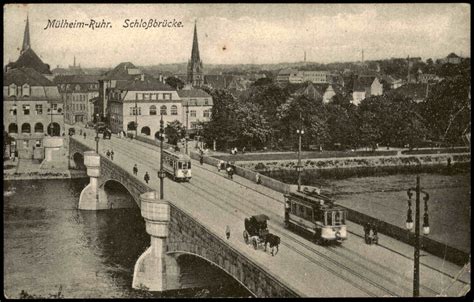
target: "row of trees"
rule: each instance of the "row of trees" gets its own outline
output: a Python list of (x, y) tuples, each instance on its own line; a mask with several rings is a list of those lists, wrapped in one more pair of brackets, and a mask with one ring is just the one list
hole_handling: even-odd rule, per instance
[(357, 106), (352, 105), (348, 96), (336, 95), (329, 104), (323, 104), (322, 100), (310, 99), (304, 96), (293, 96), (291, 88), (286, 87), (282, 88), (269, 82), (256, 83), (245, 96), (237, 98), (228, 92), (221, 90), (208, 90), (214, 101), (210, 123), (203, 125), (202, 135), (208, 144), (216, 141), (218, 149), (227, 149), (235, 146), (250, 149), (260, 149), (266, 147), (273, 149), (287, 149), (294, 148), (298, 139), (297, 128), (305, 131), (302, 139), (304, 147), (316, 146), (330, 149), (340, 146), (345, 148), (374, 147), (378, 144), (386, 146), (406, 146), (415, 147), (429, 139), (454, 144), (462, 143), (462, 135), (470, 125), (470, 101), (468, 94), (470, 80), (464, 76), (450, 77), (431, 89), (432, 93), (424, 103), (416, 103), (392, 92), (381, 96), (367, 98)]

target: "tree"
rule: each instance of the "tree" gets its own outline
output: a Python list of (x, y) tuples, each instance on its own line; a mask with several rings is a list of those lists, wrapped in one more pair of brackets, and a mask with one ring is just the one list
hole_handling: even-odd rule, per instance
[(176, 145), (180, 139), (184, 138), (185, 132), (185, 128), (182, 124), (182, 123), (177, 120), (170, 122), (167, 123), (167, 125), (164, 130), (165, 134), (165, 135), (168, 139), (168, 143), (174, 145)]
[(165, 79), (165, 83), (170, 86), (176, 89), (177, 90), (179, 90), (183, 88), (185, 84), (182, 80), (176, 77), (170, 76), (172, 77), (168, 77)]

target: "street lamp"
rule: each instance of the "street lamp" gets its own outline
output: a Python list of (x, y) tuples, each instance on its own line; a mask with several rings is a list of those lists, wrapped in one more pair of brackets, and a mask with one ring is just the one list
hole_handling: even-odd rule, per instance
[(163, 149), (164, 133), (163, 116), (161, 113), (160, 126), (160, 169), (158, 173), (158, 177), (160, 178), (160, 199), (163, 200), (164, 198), (164, 184), (165, 172), (163, 168)]
[(189, 105), (189, 101), (187, 101), (186, 104), (186, 119), (185, 136), (185, 151), (187, 155), (188, 153), (188, 121)]
[(99, 154), (99, 138), (98, 131), (99, 119), (99, 115), (97, 112), (96, 117), (96, 134), (95, 138), (96, 144), (96, 153)]
[(301, 149), (302, 135), (304, 134), (304, 130), (300, 129), (296, 129), (298, 136), (299, 134), (299, 138), (298, 157), (298, 163), (296, 169), (298, 174), (298, 178), (297, 182), (298, 186), (298, 191), (300, 191), (301, 187), (301, 173), (303, 169), (303, 167), (301, 164)]
[(413, 293), (414, 298), (419, 296), (419, 262), (421, 245), (420, 230), (420, 193), (424, 194), (423, 200), (424, 200), (423, 232), (424, 235), (428, 235), (430, 231), (429, 223), (428, 208), (427, 203), (429, 199), (429, 194), (420, 188), (420, 178), (421, 177), (417, 176), (416, 181), (416, 188), (410, 188), (407, 190), (408, 200), (408, 207), (406, 227), (410, 231), (413, 227), (413, 223), (411, 205), (412, 191), (415, 191), (416, 195), (415, 206), (415, 240), (414, 263)]
[(137, 133), (138, 125), (137, 121), (138, 111), (137, 106), (137, 102), (135, 99), (135, 113), (134, 111), (135, 115), (135, 138), (137, 137)]

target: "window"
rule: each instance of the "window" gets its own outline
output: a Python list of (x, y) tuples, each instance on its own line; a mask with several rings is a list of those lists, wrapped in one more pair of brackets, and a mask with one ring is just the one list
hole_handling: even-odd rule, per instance
[(157, 114), (157, 110), (155, 105), (151, 105), (153, 106), (150, 106), (149, 113), (151, 115), (155, 115)]
[(75, 87), (76, 92), (77, 91), (80, 91), (80, 85), (77, 84)]
[(9, 87), (9, 91), (8, 95), (11, 96), (16, 96), (16, 92), (17, 88), (15, 84), (11, 84)]
[(191, 118), (192, 117), (196, 117), (196, 110), (191, 110), (190, 113)]
[(136, 108), (134, 107), (130, 107), (130, 115), (133, 115), (131, 116), (136, 115)]
[(333, 225), (333, 212), (326, 212), (327, 221), (327, 225)]
[(37, 147), (41, 147), (41, 140), (36, 140), (35, 146)]
[(171, 94), (167, 93), (165, 93), (164, 95), (163, 93), (163, 97), (166, 101), (167, 100), (171, 99)]
[(157, 99), (157, 94), (151, 94), (151, 100), (157, 100), (158, 98)]
[(30, 124), (26, 123), (24, 123), (21, 128), (21, 132), (24, 133), (31, 133), (31, 128)]
[(209, 103), (208, 99), (205, 99), (204, 104), (204, 105), (208, 105)]
[(9, 125), (8, 128), (8, 132), (11, 133), (18, 133), (18, 128), (17, 124), (13, 123)]
[(34, 128), (34, 132), (37, 133), (42, 133), (44, 132), (44, 128), (42, 123), (36, 123)]
[(171, 108), (171, 115), (177, 115), (178, 113), (177, 107), (176, 105), (172, 105)]
[(10, 110), (10, 115), (14, 116), (17, 115), (17, 106), (15, 105), (14, 104)]
[(167, 115), (167, 107), (164, 105), (163, 104), (160, 108), (160, 115)]
[(137, 115), (141, 115), (141, 107), (138, 107), (137, 110), (138, 110)]
[(53, 113), (56, 113), (58, 108), (58, 105), (56, 104), (51, 104), (51, 111), (52, 109)]
[(143, 100), (150, 100), (150, 94), (143, 94)]
[(22, 90), (23, 94), (21, 94), (25, 97), (29, 97), (30, 93), (30, 87), (29, 85), (25, 83), (23, 86)]
[(139, 93), (137, 93), (136, 96), (136, 100), (142, 100), (143, 98), (143, 94)]
[(36, 104), (35, 107), (35, 111), (37, 115), (41, 115), (43, 113), (42, 106), (41, 104)]
[(28, 103), (27, 105), (23, 105), (23, 114), (25, 115), (29, 115), (30, 113), (30, 106)]
[(203, 113), (203, 117), (205, 117), (209, 118), (210, 116), (210, 110), (204, 110)]
[(293, 203), (291, 205), (291, 213), (296, 214), (296, 205), (297, 204)]

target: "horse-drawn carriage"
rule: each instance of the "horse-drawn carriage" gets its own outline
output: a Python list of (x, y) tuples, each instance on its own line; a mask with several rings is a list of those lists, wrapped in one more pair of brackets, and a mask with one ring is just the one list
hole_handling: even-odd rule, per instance
[(272, 250), (271, 254), (274, 255), (273, 251), (276, 246), (276, 251), (275, 256), (278, 251), (278, 246), (280, 242), (280, 238), (277, 236), (269, 232), (267, 224), (268, 216), (263, 214), (259, 215), (255, 215), (245, 219), (244, 223), (245, 229), (243, 232), (243, 237), (246, 244), (251, 243), (255, 249), (262, 245), (264, 246), (264, 250), (266, 251), (267, 243), (269, 243)]

